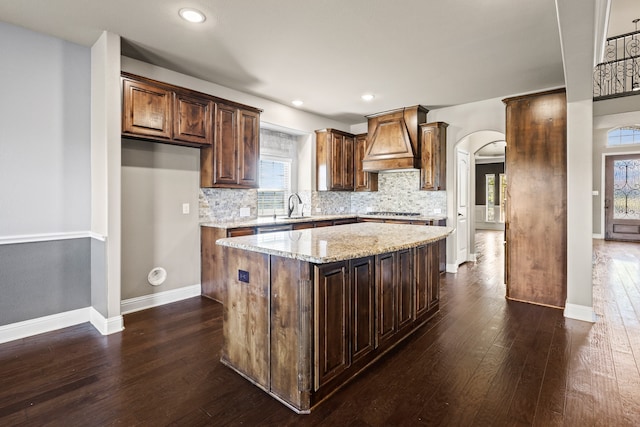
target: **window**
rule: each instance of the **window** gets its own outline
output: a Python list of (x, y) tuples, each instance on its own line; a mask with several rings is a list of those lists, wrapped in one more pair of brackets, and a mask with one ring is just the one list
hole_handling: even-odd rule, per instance
[(636, 144), (640, 144), (640, 126), (631, 125), (633, 126), (625, 126), (614, 129), (608, 132), (607, 137), (608, 137), (607, 144), (609, 146), (615, 146)]
[(495, 174), (486, 174), (485, 177), (486, 204), (485, 222), (495, 222)]
[(504, 223), (505, 221), (506, 194), (506, 184), (507, 186), (506, 176), (503, 172), (499, 175), (500, 183), (500, 217), (499, 222)]
[(287, 198), (291, 191), (291, 159), (280, 159), (265, 157), (261, 157), (259, 164), (260, 172), (260, 181), (258, 192), (258, 215), (282, 215), (286, 213), (285, 211)]

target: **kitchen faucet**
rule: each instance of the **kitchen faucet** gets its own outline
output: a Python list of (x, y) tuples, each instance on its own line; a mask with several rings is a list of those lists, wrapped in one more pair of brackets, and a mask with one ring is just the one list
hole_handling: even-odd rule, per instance
[(290, 195), (288, 201), (288, 217), (291, 217), (292, 214), (294, 209), (294, 201), (295, 199), (292, 200), (293, 197), (297, 198), (298, 204), (301, 203), (302, 203), (302, 201), (300, 197), (297, 193), (294, 193)]

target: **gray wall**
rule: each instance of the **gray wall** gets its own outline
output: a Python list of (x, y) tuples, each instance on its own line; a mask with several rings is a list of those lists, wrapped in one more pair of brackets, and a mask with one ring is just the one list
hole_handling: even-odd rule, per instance
[(90, 275), (90, 238), (0, 245), (0, 326), (26, 320), (87, 307), (91, 304)]
[(0, 198), (2, 202), (0, 210), (0, 236), (79, 231), (90, 230), (90, 49), (0, 22), (0, 79), (2, 83), (0, 101)]
[(90, 52), (87, 48), (0, 22), (0, 194), (0, 325), (21, 321), (89, 306), (91, 301), (90, 238), (9, 244), (2, 244), (5, 237), (56, 233), (87, 232), (90, 228)]
[[(199, 198), (199, 149), (128, 139), (122, 139), (122, 251), (121, 296), (123, 300), (200, 283)], [(166, 282), (159, 286), (151, 286), (146, 279), (148, 274), (153, 267), (163, 267), (167, 272)], [(182, 214), (182, 203), (189, 203), (190, 214)]]

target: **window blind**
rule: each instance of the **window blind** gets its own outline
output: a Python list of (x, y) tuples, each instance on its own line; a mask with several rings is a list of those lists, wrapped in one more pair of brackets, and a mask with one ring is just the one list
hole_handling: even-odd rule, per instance
[(260, 181), (258, 192), (258, 215), (270, 215), (274, 214), (279, 215), (285, 214), (286, 210), (286, 199), (291, 191), (291, 162), (287, 160), (278, 160), (265, 158), (261, 158), (259, 163), (260, 171)]

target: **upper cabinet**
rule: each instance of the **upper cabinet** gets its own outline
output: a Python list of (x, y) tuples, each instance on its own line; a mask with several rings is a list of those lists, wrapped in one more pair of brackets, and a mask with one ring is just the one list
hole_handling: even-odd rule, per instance
[(420, 124), (421, 140), (421, 169), (420, 188), (423, 190), (446, 190), (446, 129), (449, 124), (442, 122)]
[(213, 147), (209, 147), (201, 149), (201, 187), (252, 188), (258, 188), (259, 152), (259, 111), (221, 103), (216, 103), (215, 110), (215, 135)]
[(174, 99), (174, 112), (173, 116), (174, 130), (173, 139), (177, 141), (185, 142), (203, 146), (210, 145), (213, 139), (212, 114), (214, 104), (211, 100), (200, 98), (195, 96), (176, 93)]
[(316, 130), (316, 151), (317, 191), (354, 191), (354, 156), (355, 136), (348, 133), (333, 129)]
[(201, 148), (201, 187), (248, 188), (258, 188), (259, 140), (259, 127), (261, 110), (198, 92), (122, 72), (123, 101), (122, 106), (122, 136), (160, 142)]
[(124, 136), (180, 145), (193, 146), (197, 147), (211, 145), (213, 138), (213, 134), (211, 125), (213, 105), (213, 101), (202, 95), (158, 82), (123, 74), (122, 135)]
[(354, 160), (355, 164), (354, 169), (355, 173), (354, 182), (354, 187), (355, 191), (378, 191), (378, 174), (376, 173), (365, 172), (363, 169), (363, 161), (367, 148), (367, 133), (364, 134), (356, 135), (355, 140), (355, 147)]

